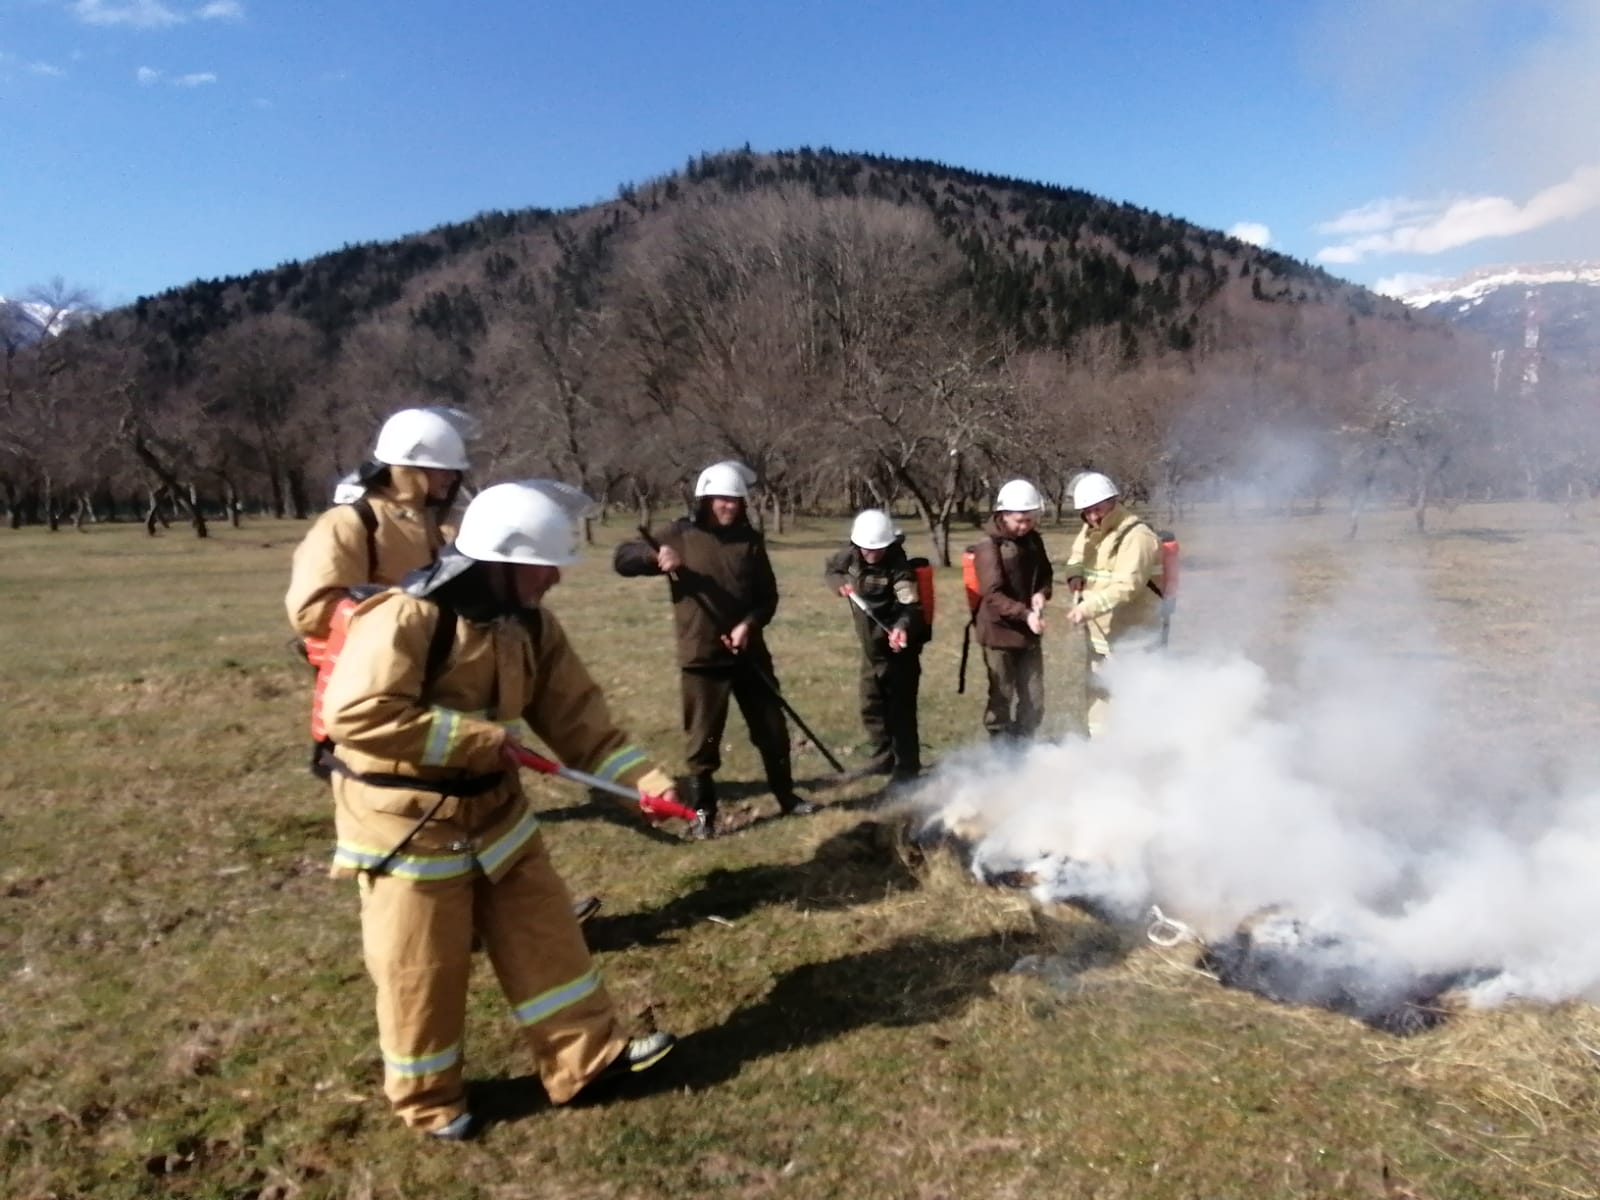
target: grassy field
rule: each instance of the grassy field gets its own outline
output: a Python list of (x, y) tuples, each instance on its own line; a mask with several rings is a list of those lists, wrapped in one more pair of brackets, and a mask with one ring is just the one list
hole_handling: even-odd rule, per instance
[[(553, 856), (575, 889), (603, 893), (607, 906), (588, 928), (609, 984), (630, 1015), (685, 1037), (664, 1068), (608, 1105), (555, 1110), (542, 1100), (485, 963), (474, 983), (467, 1056), (476, 1107), (496, 1120), (477, 1144), (425, 1145), (391, 1119), (382, 1100), (369, 986), (360, 959), (354, 886), (326, 879), (332, 824), (327, 792), (304, 772), (306, 678), (288, 655), (280, 598), (298, 526), (258, 522), (202, 542), (122, 527), (0, 535), (0, 679), (0, 1173), (5, 1197), (621, 1197), (678, 1196), (1480, 1197), (1600, 1195), (1600, 1021), (1587, 1005), (1469, 1013), (1429, 1035), (1398, 1042), (1324, 1012), (1288, 1009), (1218, 988), (1184, 952), (1115, 945), (1094, 922), (971, 884), (951, 861), (907, 855), (867, 786), (811, 789), (828, 809), (807, 821), (774, 821), (737, 719), (726, 773), (748, 829), (702, 845), (648, 836), (570, 791), (538, 784)], [(1463, 727), (1550, 752), (1587, 743), (1600, 703), (1582, 656), (1594, 619), (1600, 522), (1546, 507), (1462, 507), (1418, 539), (1401, 513), (1374, 514), (1353, 546), (1336, 517), (1201, 513), (1184, 524), (1185, 596), (1177, 647), (1240, 643), (1277, 671), (1292, 671), (1296, 633), (1330, 597), (1352, 601), (1324, 620), (1392, 656), (1397, 670), (1436, 659), (1459, 662)], [(614, 578), (603, 542), (551, 597), (626, 725), (676, 767), (678, 702), (663, 584)], [(854, 644), (844, 604), (819, 586), (820, 563), (846, 525), (806, 525), (773, 543), (785, 600), (771, 642), (791, 699), (834, 750), (855, 749)], [(926, 657), (922, 730), (934, 756), (975, 737), (983, 689), (953, 694), (961, 620), (959, 572), (945, 571), (938, 634)], [(1021, 955), (1064, 952), (1103, 962), (1066, 993), (1009, 970)], [(1081, 685), (1058, 627), (1048, 646), (1053, 719), (1068, 727)], [(796, 758), (802, 782), (826, 771), (808, 749)]]

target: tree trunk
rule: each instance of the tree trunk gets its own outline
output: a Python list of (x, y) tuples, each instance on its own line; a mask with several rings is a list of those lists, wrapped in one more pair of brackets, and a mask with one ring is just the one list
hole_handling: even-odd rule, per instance
[(310, 506), (303, 470), (297, 467), (290, 467), (285, 470), (285, 476), (288, 493), (290, 512), (295, 519), (304, 520), (309, 516)]
[(53, 475), (47, 470), (43, 476), (43, 499), (46, 523), (50, 532), (54, 533), (59, 531), (59, 514), (55, 503), (53, 481)]
[(165, 528), (170, 527), (166, 517), (161, 513), (160, 506), (161, 494), (155, 489), (151, 489), (149, 493), (149, 504), (144, 520), (148, 536), (154, 537), (157, 533), (156, 525), (158, 521)]

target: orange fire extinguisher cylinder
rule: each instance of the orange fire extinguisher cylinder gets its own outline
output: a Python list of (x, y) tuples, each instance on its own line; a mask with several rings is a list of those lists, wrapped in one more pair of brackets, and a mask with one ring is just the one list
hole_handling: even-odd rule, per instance
[(325, 738), (326, 732), (322, 714), (324, 694), (333, 669), (345, 643), (351, 615), (359, 604), (354, 598), (347, 598), (340, 601), (335, 608), (327, 636), (323, 638), (305, 638), (305, 647), (308, 660), (317, 670), (314, 688), (310, 725), (312, 738), (319, 742)]
[(1175, 602), (1177, 596), (1180, 578), (1180, 544), (1174, 534), (1163, 532), (1160, 536), (1160, 549), (1163, 574), (1161, 586), (1163, 598), (1169, 610)]

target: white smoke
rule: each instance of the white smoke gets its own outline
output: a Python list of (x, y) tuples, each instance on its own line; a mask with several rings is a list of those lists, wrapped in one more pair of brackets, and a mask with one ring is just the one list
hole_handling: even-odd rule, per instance
[[(1106, 675), (1115, 697), (1112, 723), (1100, 740), (1067, 738), (1005, 755), (976, 751), (947, 763), (926, 791), (927, 806), (942, 822), (974, 842), (979, 873), (1028, 870), (1042, 895), (1088, 895), (1111, 915), (1134, 915), (1153, 902), (1212, 942), (1227, 938), (1243, 920), (1271, 905), (1370, 948), (1372, 960), (1402, 963), (1418, 973), (1484, 968), (1501, 972), (1473, 992), (1474, 1003), (1600, 996), (1600, 788), (1585, 785), (1579, 764), (1544, 761), (1517, 738), (1523, 726), (1507, 720), (1503, 737), (1484, 725), (1474, 696), (1483, 683), (1474, 663), (1456, 660), (1430, 620), (1430, 592), (1389, 551), (1332, 545), (1328, 551), (1357, 559), (1317, 605), (1287, 587), (1266, 590), (1289, 608), (1294, 647), (1287, 668), (1271, 672), (1236, 648), (1272, 618), (1248, 604), (1250, 587), (1237, 587), (1220, 563), (1209, 586), (1201, 573), (1189, 575), (1178, 621), (1201, 606), (1236, 617), (1213, 624), (1238, 635), (1199, 651), (1114, 657)], [(1251, 559), (1256, 578), (1271, 576), (1271, 561)]]

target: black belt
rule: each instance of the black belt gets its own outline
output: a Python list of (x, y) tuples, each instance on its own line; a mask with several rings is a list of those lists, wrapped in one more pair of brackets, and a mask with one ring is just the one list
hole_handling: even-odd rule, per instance
[(370, 786), (422, 792), (443, 796), (470, 798), (485, 794), (503, 783), (506, 777), (504, 770), (447, 781), (433, 781), (411, 776), (392, 773), (355, 771), (331, 753), (323, 752), (317, 762), (329, 771)]

